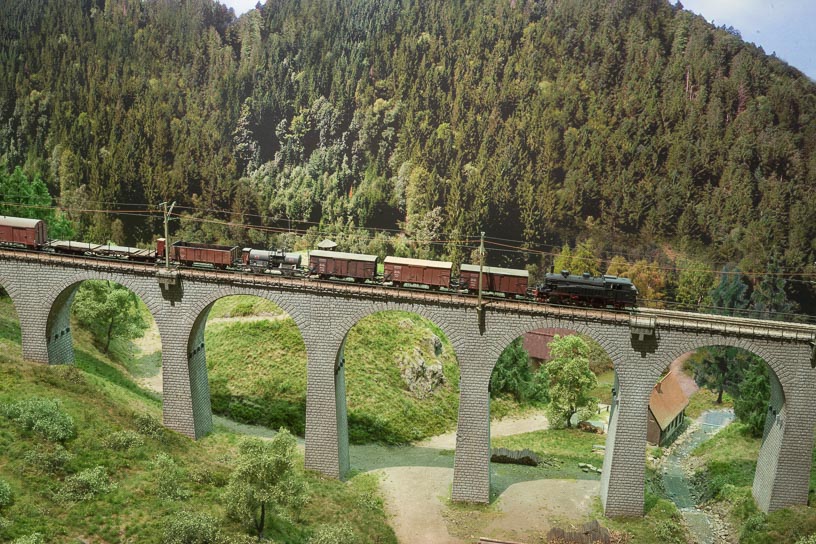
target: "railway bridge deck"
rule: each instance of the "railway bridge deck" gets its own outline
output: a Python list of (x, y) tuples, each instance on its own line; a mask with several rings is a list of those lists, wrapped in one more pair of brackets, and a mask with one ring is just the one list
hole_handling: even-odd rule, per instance
[(349, 470), (348, 442), (343, 355), (346, 333), (363, 317), (380, 311), (402, 310), (419, 314), (436, 324), (452, 342), (460, 367), (460, 397), (452, 495), (455, 500), (488, 502), (490, 494), (490, 446), (489, 379), (500, 353), (516, 337), (541, 327), (573, 330), (592, 337), (606, 350), (615, 365), (616, 383), (601, 482), (601, 494), (606, 515), (643, 515), (647, 406), (652, 388), (673, 359), (702, 346), (723, 345), (741, 347), (761, 357), (771, 369), (771, 399), (753, 487), (758, 505), (766, 512), (807, 502), (816, 409), (812, 392), (816, 387), (814, 348), (816, 326), (653, 309), (630, 312), (536, 304), (521, 300), (489, 299), (480, 312), (476, 297), (450, 292), (426, 291), (186, 268), (169, 277), (153, 265), (0, 249), (0, 284), (10, 295), (20, 318), (24, 358), (40, 363), (65, 364), (74, 361), (68, 310), (80, 282), (90, 279), (112, 280), (130, 289), (143, 300), (156, 321), (162, 340), (163, 422), (168, 427), (196, 439), (212, 429), (204, 329), (212, 303), (225, 296), (245, 293), (274, 301), (295, 320), (307, 349), (306, 467), (340, 478)]

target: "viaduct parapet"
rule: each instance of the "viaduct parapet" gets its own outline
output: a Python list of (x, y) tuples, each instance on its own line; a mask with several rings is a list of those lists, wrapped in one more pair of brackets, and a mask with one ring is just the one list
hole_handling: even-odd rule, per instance
[(594, 338), (607, 352), (615, 365), (616, 382), (601, 480), (601, 497), (607, 516), (643, 515), (647, 412), (651, 389), (671, 362), (681, 355), (704, 346), (722, 345), (740, 347), (761, 357), (770, 367), (772, 396), (752, 491), (760, 508), (766, 512), (807, 502), (816, 417), (814, 354), (815, 326), (653, 310), (631, 313), (491, 300), (480, 314), (473, 298), (447, 293), (425, 292), (290, 278), (183, 269), (175, 280), (160, 283), (155, 266), (0, 250), (0, 284), (10, 295), (21, 321), (23, 356), (28, 360), (49, 364), (69, 364), (74, 361), (69, 317), (70, 305), (80, 283), (89, 279), (114, 281), (130, 289), (144, 301), (158, 325), (162, 343), (163, 425), (196, 439), (213, 429), (203, 332), (212, 304), (222, 297), (241, 294), (261, 297), (276, 303), (293, 318), (302, 335), (307, 350), (306, 467), (341, 479), (349, 469), (348, 437), (343, 356), (345, 338), (349, 330), (364, 317), (381, 311), (398, 310), (415, 313), (435, 323), (451, 341), (460, 366), (460, 394), (452, 498), (460, 501), (489, 502), (490, 490), (490, 420), (488, 383), (499, 354), (514, 338), (539, 328), (570, 329)]

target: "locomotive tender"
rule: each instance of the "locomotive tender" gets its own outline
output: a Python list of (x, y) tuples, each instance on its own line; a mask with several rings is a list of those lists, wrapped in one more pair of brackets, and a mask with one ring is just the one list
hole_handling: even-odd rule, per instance
[[(480, 266), (462, 263), (458, 277), (453, 277), (453, 264), (449, 262), (388, 256), (383, 260), (383, 276), (378, 275), (379, 256), (331, 251), (315, 250), (310, 252), (307, 267), (301, 267), (301, 254), (274, 249), (263, 250), (224, 245), (179, 241), (167, 248), (165, 238), (158, 238), (156, 250), (72, 241), (48, 240), (46, 225), (42, 220), (0, 216), (0, 246), (90, 257), (123, 259), (164, 265), (165, 251), (169, 249), (170, 262), (182, 266), (205, 266), (222, 270), (230, 269), (257, 274), (275, 274), (345, 280), (397, 287), (411, 285), (432, 289), (448, 289), (458, 292), (475, 293), (479, 288)], [(519, 298), (547, 303), (621, 309), (636, 307), (638, 291), (629, 279), (609, 275), (594, 277), (588, 273), (573, 275), (566, 271), (545, 274), (544, 282), (531, 288), (527, 270), (483, 266), (481, 270), (481, 287), (483, 291), (507, 298)]]

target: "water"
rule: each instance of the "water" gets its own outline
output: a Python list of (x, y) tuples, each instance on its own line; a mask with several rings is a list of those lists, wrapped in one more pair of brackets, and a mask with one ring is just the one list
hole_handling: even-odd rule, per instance
[(710, 438), (734, 419), (734, 412), (729, 409), (704, 412), (699, 418), (676, 442), (670, 453), (662, 462), (663, 480), (664, 487), (670, 498), (677, 506), (683, 516), (693, 540), (696, 544), (715, 544), (716, 536), (711, 518), (707, 513), (697, 508), (688, 480), (688, 476), (683, 469), (683, 463), (697, 446)]

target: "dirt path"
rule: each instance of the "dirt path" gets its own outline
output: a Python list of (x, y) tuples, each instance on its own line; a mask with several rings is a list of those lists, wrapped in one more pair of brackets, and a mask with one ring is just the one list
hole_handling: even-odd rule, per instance
[[(507, 418), (491, 422), (490, 433), (491, 437), (500, 437), (547, 429), (548, 427), (548, 422), (543, 412), (539, 412), (531, 415), (520, 418)], [(455, 449), (456, 441), (456, 432), (452, 432), (436, 436), (414, 444), (418, 447), (438, 449)]]
[(689, 397), (699, 389), (699, 388), (694, 379), (686, 373), (683, 369), (685, 363), (695, 352), (690, 352), (681, 356), (672, 362), (669, 369), (674, 372), (681, 388), (687, 397)]

